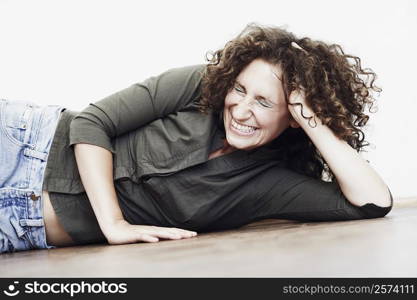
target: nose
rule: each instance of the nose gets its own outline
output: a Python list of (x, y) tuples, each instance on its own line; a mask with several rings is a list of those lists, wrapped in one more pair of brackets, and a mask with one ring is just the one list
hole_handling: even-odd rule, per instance
[(252, 115), (252, 109), (251, 105), (252, 103), (252, 99), (249, 98), (251, 97), (244, 97), (246, 98), (240, 100), (234, 107), (233, 112), (233, 117), (237, 120), (245, 120), (249, 119)]

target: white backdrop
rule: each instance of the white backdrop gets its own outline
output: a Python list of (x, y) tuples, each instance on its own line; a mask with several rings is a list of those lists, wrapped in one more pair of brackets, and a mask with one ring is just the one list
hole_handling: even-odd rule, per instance
[(74, 110), (80, 110), (88, 105), (114, 92), (172, 67), (203, 63), (206, 52), (223, 46), (226, 41), (234, 37), (249, 22), (282, 26), (296, 34), (341, 44), (347, 52), (360, 56), (365, 67), (371, 67), (379, 76), (377, 83), (384, 89), (378, 99), (379, 112), (373, 115), (367, 132), (372, 145), (364, 155), (388, 183), (395, 197), (417, 196), (417, 166), (416, 149), (417, 125), (414, 119), (417, 107), (414, 89), (417, 66), (415, 58), (417, 51), (417, 0), (376, 1), (311, 1), (245, 0), (231, 1), (214, 0), (208, 1), (173, 1), (73, 0), (69, 1), (49, 0), (26, 1), (12, 0), (0, 0), (0, 98), (29, 100), (44, 104), (59, 104)]

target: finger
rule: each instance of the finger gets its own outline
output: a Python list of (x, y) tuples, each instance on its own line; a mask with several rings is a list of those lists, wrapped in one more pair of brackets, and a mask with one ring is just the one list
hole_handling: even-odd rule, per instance
[(197, 233), (192, 231), (182, 230), (180, 230), (180, 233), (188, 237), (192, 237), (197, 235)]
[(172, 229), (174, 229), (181, 233), (186, 234), (190, 234), (194, 236), (195, 235), (197, 235), (197, 232), (183, 229), (179, 228), (172, 227), (174, 228)]
[(140, 233), (145, 233), (143, 234), (151, 235), (157, 237), (168, 239), (180, 239), (181, 237), (182, 236), (173, 231), (169, 231), (168, 229), (170, 228), (165, 228), (154, 226), (148, 226), (150, 227), (142, 228), (137, 228), (135, 229), (140, 230)]
[(153, 232), (153, 234), (159, 237), (170, 239), (176, 239), (189, 238), (193, 236), (191, 233), (182, 232), (182, 231), (166, 228), (160, 229), (160, 227), (157, 231)]
[(140, 234), (138, 237), (138, 238), (140, 241), (149, 242), (158, 242), (159, 240), (158, 238), (149, 234)]
[(170, 233), (174, 236), (187, 237), (191, 237), (196, 235), (196, 233), (191, 231), (185, 230), (178, 228), (172, 227), (168, 228), (164, 227), (153, 227), (154, 230), (153, 233), (157, 232), (158, 233), (163, 233), (161, 232)]
[(182, 237), (189, 238), (194, 236), (197, 234), (194, 232), (190, 231), (177, 228), (173, 228), (169, 230), (171, 231), (169, 232), (172, 232), (176, 234), (181, 236)]
[(181, 239), (182, 237), (182, 236), (176, 233), (172, 232), (158, 230), (151, 233), (153, 235), (161, 238), (170, 239)]

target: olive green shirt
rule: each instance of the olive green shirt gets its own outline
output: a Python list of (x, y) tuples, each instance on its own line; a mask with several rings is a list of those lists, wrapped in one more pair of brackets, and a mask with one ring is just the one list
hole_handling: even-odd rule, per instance
[(115, 188), (123, 215), (131, 224), (146, 224), (158, 226), (172, 226), (201, 231), (219, 230), (237, 227), (262, 218), (286, 218), (300, 220), (346, 220), (384, 216), (391, 208), (383, 208), (370, 204), (360, 207), (353, 206), (344, 197), (336, 183), (330, 183), (304, 176), (288, 169), (281, 155), (282, 146), (278, 140), (250, 151), (240, 150), (209, 160), (208, 155), (223, 146), (224, 124), (217, 113), (202, 114), (197, 108), (200, 99), (201, 77), (205, 65), (197, 65), (174, 69), (134, 85), (90, 105), (81, 112), (65, 110), (62, 114), (55, 133), (46, 168), (43, 189), (49, 191), (53, 207), (66, 231), (79, 243), (90, 243), (104, 240), (79, 176), (72, 145), (79, 143), (87, 143), (103, 147), (113, 153), (113, 172)]

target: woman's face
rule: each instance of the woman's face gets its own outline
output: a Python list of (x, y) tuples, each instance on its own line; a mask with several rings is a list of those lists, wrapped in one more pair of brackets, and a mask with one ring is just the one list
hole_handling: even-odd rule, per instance
[(282, 75), (282, 71), (280, 67), (269, 63), (262, 59), (254, 59), (248, 66), (243, 69), (237, 77), (233, 87), (226, 95), (224, 109), (224, 123), (226, 134), (226, 138), (229, 145), (235, 148), (245, 150), (250, 150), (265, 144), (275, 139), (286, 129), (290, 126), (297, 127), (296, 123), (292, 118), (286, 103), (281, 79)]

